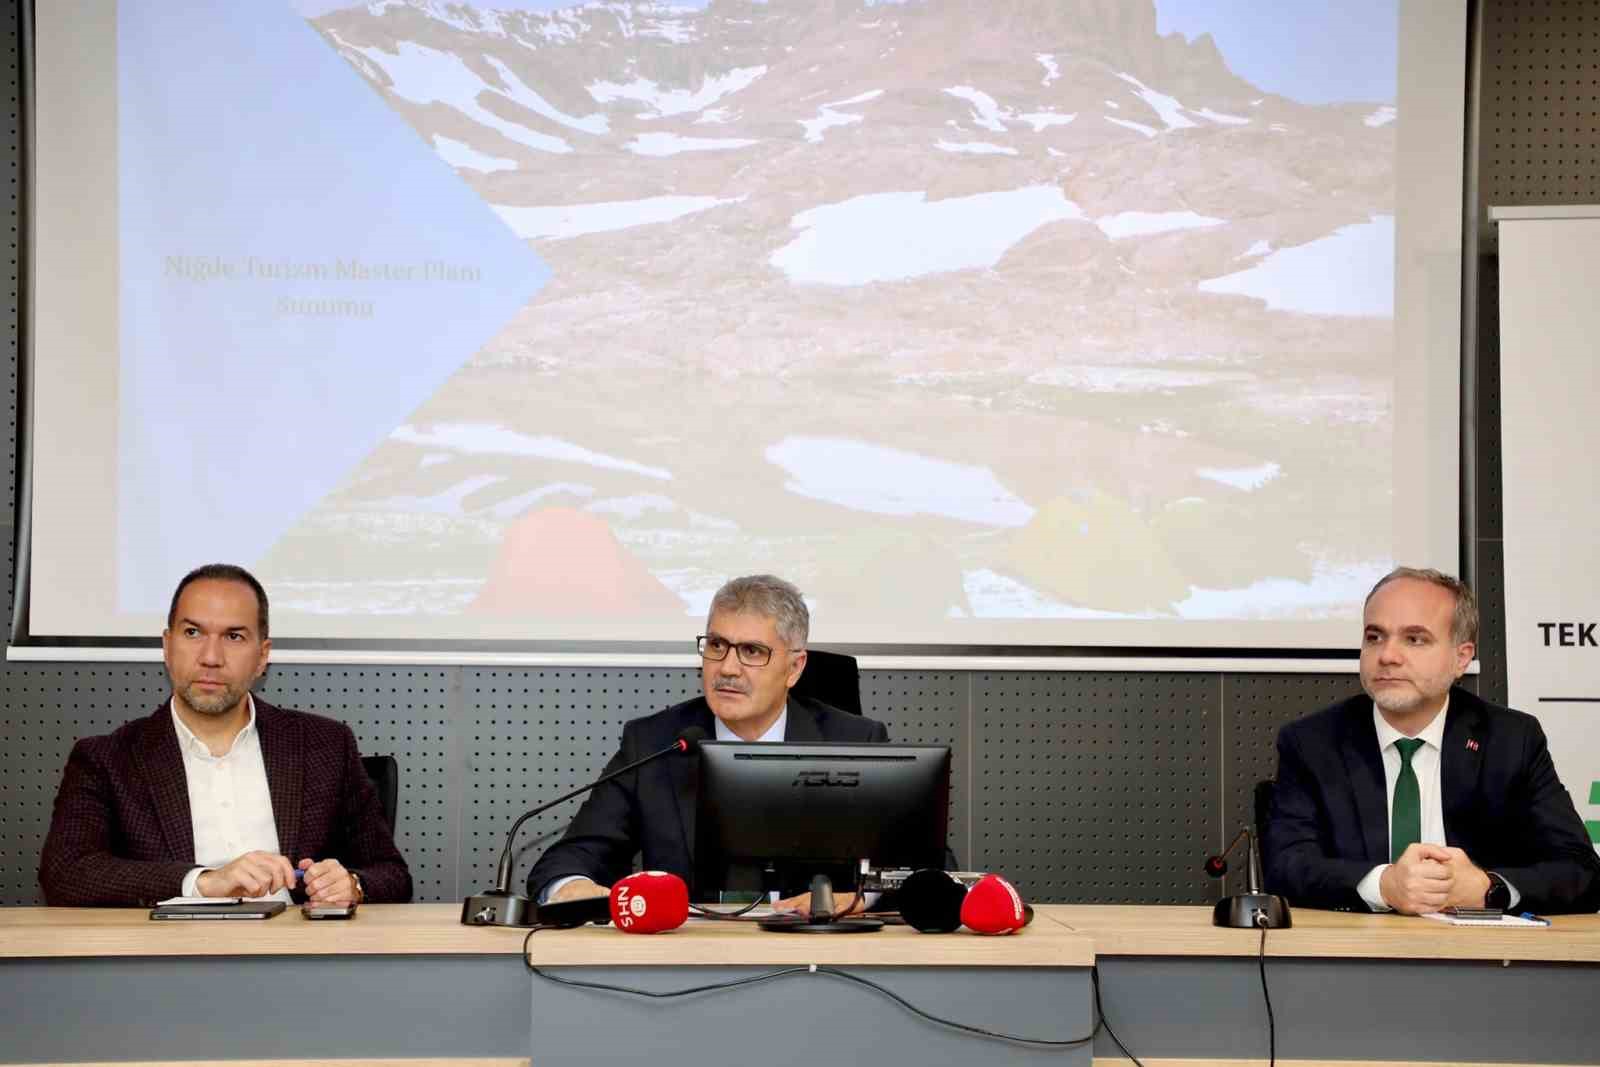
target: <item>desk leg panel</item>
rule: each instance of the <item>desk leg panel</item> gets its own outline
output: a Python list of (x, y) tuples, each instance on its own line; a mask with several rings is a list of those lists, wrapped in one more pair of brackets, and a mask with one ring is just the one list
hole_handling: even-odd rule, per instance
[[(663, 1063), (691, 1063), (698, 1067), (815, 1067), (819, 1063), (870, 1063), (876, 1066), (979, 1062), (986, 1057), (1011, 1065), (1047, 1064), (1089, 1067), (1092, 1052), (1088, 1043), (1065, 1050), (1003, 1042), (955, 1031), (918, 1017), (875, 990), (825, 974), (802, 974), (762, 983), (667, 1000), (564, 986), (534, 977), (530, 1058), (535, 1067), (615, 1063), (648, 1053)], [(1091, 989), (1086, 968), (992, 968), (841, 968), (884, 986), (927, 1013), (996, 1031), (1048, 1040), (1087, 1036), (1091, 1026)], [(730, 981), (778, 969), (690, 967), (548, 968), (556, 976), (659, 992)]]
[[(1600, 965), (1473, 961), (1268, 958), (1266, 975), (1276, 1022), (1278, 1059), (1331, 1059), (1600, 1064)], [(1184, 958), (1102, 957), (1099, 964), (1103, 1005), (1110, 1025), (1134, 1055), (1144, 1058), (1265, 1059), (1268, 1051), (1267, 1016), (1256, 958)], [(1094, 1045), (1098, 1056), (1121, 1056), (1104, 1031)]]
[(229, 1059), (456, 1057), (518, 1057), (526, 1055), (529, 977), (517, 957), (388, 956), (13, 959), (0, 961), (0, 1062)]

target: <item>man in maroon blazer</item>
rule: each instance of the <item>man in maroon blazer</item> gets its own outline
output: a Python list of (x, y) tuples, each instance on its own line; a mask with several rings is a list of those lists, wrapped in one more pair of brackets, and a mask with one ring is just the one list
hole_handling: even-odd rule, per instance
[(380, 799), (364, 771), (349, 727), (324, 717), (270, 706), (249, 693), (270, 660), (267, 596), (257, 580), (242, 568), (217, 563), (194, 570), (180, 582), (172, 601), (162, 645), (173, 696), (150, 716), (130, 722), (111, 734), (78, 741), (65, 768), (38, 874), (47, 904), (56, 905), (144, 906), (171, 896), (273, 896), (330, 905), (408, 901), (413, 881), (383, 816)]

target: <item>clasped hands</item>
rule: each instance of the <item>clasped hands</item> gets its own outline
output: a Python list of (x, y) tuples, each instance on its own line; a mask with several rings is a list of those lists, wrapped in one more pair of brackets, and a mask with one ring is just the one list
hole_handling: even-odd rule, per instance
[(1412, 914), (1437, 912), (1448, 906), (1481, 907), (1491, 883), (1487, 874), (1475, 865), (1462, 849), (1441, 845), (1414, 843), (1407, 847), (1400, 857), (1386, 868), (1380, 877), (1379, 891), (1384, 901), (1397, 912)]
[(356, 903), (357, 890), (354, 878), (337, 859), (312, 860), (304, 859), (293, 865), (285, 856), (261, 851), (252, 851), (242, 855), (220, 868), (203, 872), (197, 882), (200, 895), (213, 897), (232, 896), (263, 897), (294, 886), (297, 869), (303, 872), (304, 889), (309, 903), (318, 906), (346, 906)]

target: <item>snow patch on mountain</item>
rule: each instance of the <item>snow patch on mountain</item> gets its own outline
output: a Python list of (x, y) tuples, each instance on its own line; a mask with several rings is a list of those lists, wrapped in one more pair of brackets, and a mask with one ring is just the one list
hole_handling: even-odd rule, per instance
[(586, 87), (592, 98), (602, 105), (621, 100), (642, 104), (648, 109), (640, 118), (652, 119), (702, 111), (726, 97), (745, 89), (766, 73), (768, 68), (761, 66), (736, 68), (722, 75), (705, 75), (698, 90), (665, 89), (653, 81), (639, 77), (630, 83), (596, 82)]
[(1251, 120), (1244, 117), (1231, 115), (1214, 111), (1210, 107), (1198, 109), (1188, 109), (1194, 114), (1221, 125), (1248, 125)]
[(827, 129), (837, 126), (849, 125), (861, 122), (865, 116), (853, 113), (842, 112), (835, 109), (869, 102), (883, 95), (882, 89), (865, 92), (844, 100), (821, 105), (816, 118), (795, 120), (805, 129), (805, 140), (811, 143), (820, 143)]
[(1049, 127), (1071, 124), (1077, 116), (1076, 112), (1063, 114), (1048, 111), (1022, 114), (1016, 116), (1017, 119), (1030, 125), (1033, 131), (1037, 133)]
[(1394, 278), (1394, 216), (1375, 216), (1367, 222), (1341, 227), (1328, 236), (1304, 244), (1280, 249), (1245, 270), (1197, 283), (1202, 292), (1250, 296), (1265, 301), (1270, 309), (1314, 314), (1383, 317), (1393, 316)]
[(613, 201), (554, 206), (519, 206), (493, 205), (493, 209), (522, 239), (563, 239), (667, 222), (722, 206), (741, 202), (745, 197), (721, 199), (709, 196), (668, 195), (630, 201)]
[(1060, 77), (1060, 70), (1053, 54), (1039, 53), (1034, 57), (1044, 68), (1046, 72), (1045, 76), (1041, 81), (1041, 85), (1048, 86)]
[(487, 173), (516, 167), (516, 161), (492, 156), (479, 152), (462, 142), (434, 134), (433, 141), (440, 157), (452, 166), (461, 169), (469, 169)]
[(1007, 132), (1003, 120), (1012, 117), (1012, 112), (1003, 108), (988, 94), (969, 86), (956, 86), (943, 90), (946, 94), (965, 100), (972, 105), (972, 121), (980, 127), (995, 132)]
[(1095, 219), (1094, 223), (1107, 237), (1116, 240), (1186, 229), (1205, 228), (1225, 224), (1226, 220), (1202, 215), (1189, 211), (1151, 212), (1138, 211), (1128, 211)]
[(923, 514), (937, 515), (992, 527), (1022, 527), (1034, 516), (1034, 509), (1004, 485), (990, 467), (951, 461), (876, 443), (836, 437), (791, 435), (765, 449), (765, 459), (789, 473), (786, 491), (867, 513), (900, 516)]
[(1159, 131), (1152, 127), (1132, 121), (1109, 116), (1102, 116), (1109, 122), (1135, 131), (1148, 138), (1156, 137)]
[(1000, 155), (1015, 156), (1019, 153), (1015, 148), (984, 142), (952, 142), (941, 140), (935, 143), (936, 148), (944, 152), (986, 155)]
[(1144, 100), (1159, 116), (1167, 129), (1191, 128), (1199, 125), (1183, 113), (1183, 105), (1172, 96), (1158, 92), (1150, 88), (1137, 78), (1127, 73), (1118, 73), (1117, 77), (1135, 86), (1134, 94)]
[(661, 157), (675, 155), (686, 152), (738, 149), (759, 143), (756, 139), (726, 138), (697, 138), (662, 132), (640, 133), (623, 147), (636, 155)]
[(574, 128), (594, 132), (596, 118), (604, 131), (604, 115), (578, 120), (556, 111), (496, 60), (490, 59), (511, 90), (490, 85), (456, 56), (407, 42), (400, 42), (394, 55), (376, 47), (356, 49), (386, 74), (393, 94), (419, 104), (442, 103), (452, 107), (481, 124), (496, 130), (510, 139), (535, 150), (556, 153), (571, 153), (572, 147), (562, 138), (535, 131), (494, 114), (479, 103), (479, 97), (489, 92), (547, 117), (559, 116)]
[(588, 449), (549, 435), (528, 435), (496, 423), (435, 423), (425, 427), (407, 424), (396, 428), (388, 437), (392, 441), (474, 455), (505, 455), (543, 458), (632, 473), (659, 480), (673, 480), (671, 471)]
[(1373, 128), (1379, 128), (1394, 122), (1397, 118), (1397, 107), (1385, 105), (1379, 107), (1363, 119), (1364, 125)]
[(1039, 185), (932, 201), (921, 191), (868, 194), (797, 213), (790, 224), (800, 235), (770, 256), (768, 261), (793, 283), (853, 286), (898, 281), (944, 272), (993, 268), (1011, 247), (1042, 226), (1057, 221), (1083, 219), (1082, 211), (1054, 185)]

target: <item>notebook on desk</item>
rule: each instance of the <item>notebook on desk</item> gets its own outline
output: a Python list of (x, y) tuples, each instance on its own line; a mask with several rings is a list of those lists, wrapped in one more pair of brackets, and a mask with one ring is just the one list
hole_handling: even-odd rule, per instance
[(156, 920), (265, 919), (284, 911), (286, 906), (282, 900), (258, 901), (220, 898), (214, 901), (200, 902), (162, 902), (150, 910), (149, 919)]

